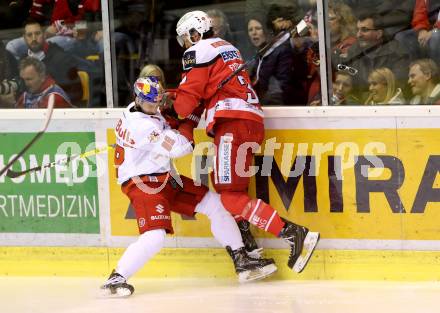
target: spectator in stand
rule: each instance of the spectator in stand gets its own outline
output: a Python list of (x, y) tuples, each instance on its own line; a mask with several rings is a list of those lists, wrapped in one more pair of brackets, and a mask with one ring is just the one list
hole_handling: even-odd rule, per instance
[(358, 99), (352, 94), (353, 86), (353, 75), (344, 71), (336, 71), (335, 78), (333, 82), (333, 95), (331, 101), (331, 105), (356, 105), (360, 104)]
[(434, 61), (430, 59), (421, 59), (413, 62), (410, 66), (409, 77), (408, 82), (411, 88), (411, 90), (414, 96), (411, 100), (409, 104), (435, 104), (440, 105), (440, 74), (438, 65)]
[[(53, 4), (53, 0), (24, 0), (19, 1), (12, 1), (9, 3), (8, 12), (9, 17), (4, 17), (2, 13), (0, 13), (0, 19), (7, 18), (9, 24), (7, 28), (21, 28), (23, 25), (29, 18), (39, 22), (43, 25), (48, 25), (50, 21), (50, 17)], [(18, 37), (7, 42), (6, 49), (12, 53), (17, 60), (18, 60), (25, 56), (27, 51), (27, 48), (23, 37)], [(5, 27), (1, 27), (0, 29), (4, 29)], [(0, 12), (4, 10), (0, 10)]]
[[(274, 49), (271, 49), (257, 59), (254, 67), (250, 70), (250, 74), (253, 87), (257, 94), (262, 105), (292, 105), (295, 100), (295, 95), (293, 75), (293, 52), (288, 40)], [(260, 21), (255, 18), (248, 21), (248, 35), (253, 46), (258, 50), (267, 44), (269, 38), (266, 30)]]
[(399, 43), (395, 40), (386, 40), (384, 30), (377, 26), (373, 17), (369, 15), (360, 15), (357, 24), (357, 42), (350, 47), (346, 57), (342, 56), (333, 59), (339, 64), (347, 65), (357, 70), (357, 75), (354, 76), (354, 93), (363, 103), (366, 100), (368, 91), (368, 78), (371, 71), (376, 68), (389, 67), (396, 77), (397, 85), (401, 88), (406, 80), (408, 71), (409, 57)]
[(428, 57), (432, 59), (440, 65), (440, 1), (430, 0), (416, 0), (416, 3), (412, 21), (413, 31), (417, 33), (417, 39), (419, 44), (422, 49), (426, 49), (428, 53)]
[(439, 34), (440, 22), (439, 18), (440, 10), (440, 1), (432, 0), (415, 0), (414, 8), (411, 22), (412, 28), (401, 32), (396, 35), (396, 39), (400, 41), (403, 47), (407, 50), (411, 57), (411, 60), (415, 60), (425, 56), (426, 55), (437, 62), (440, 62), (440, 49), (438, 49), (440, 42), (440, 32)]
[(15, 105), (18, 86), (18, 68), (17, 63), (15, 59), (10, 52), (6, 50), (2, 42), (0, 40), (0, 108), (11, 107)]
[[(251, 19), (257, 17), (261, 17), (257, 19), (264, 25), (268, 25), (272, 23), (273, 19), (267, 14), (271, 9), (278, 8), (282, 8), (284, 18), (278, 15), (277, 17), (281, 19), (276, 22), (279, 24), (279, 27), (284, 27), (285, 23), (291, 21), (292, 25), (294, 25), (300, 21), (303, 17), (304, 13), (302, 9), (299, 5), (297, 0), (246, 0), (245, 16), (247, 21)], [(272, 28), (270, 25), (268, 28)]]
[(59, 87), (51, 77), (46, 74), (46, 68), (43, 62), (31, 57), (26, 57), (20, 61), (19, 69), (20, 71), (20, 77), (23, 79), (26, 89), (19, 98), (17, 104), (17, 108), (45, 108), (47, 107), (50, 95), (54, 95), (55, 99), (54, 108), (70, 108), (72, 105), (68, 96), (61, 87)]
[[(355, 19), (351, 10), (347, 5), (337, 1), (331, 1), (329, 4), (329, 12), (328, 16), (330, 31), (330, 35), (332, 52), (338, 57), (347, 55), (348, 48), (352, 46), (356, 41), (355, 32)], [(306, 80), (306, 89), (308, 92), (308, 104), (313, 106), (321, 104), (320, 59), (319, 58), (318, 35), (317, 17), (316, 12), (311, 11), (311, 15), (307, 16), (307, 24), (309, 28), (310, 36), (308, 41), (303, 41), (303, 44), (306, 49), (306, 62), (308, 67)], [(352, 78), (350, 78), (350, 85), (352, 85)]]
[[(330, 100), (330, 105), (359, 105), (360, 101), (352, 94), (353, 84), (353, 75), (346, 71), (342, 70), (338, 70), (335, 74), (335, 77), (333, 81), (333, 94)], [(315, 106), (321, 105), (321, 96), (320, 94), (308, 105)]]
[(307, 97), (307, 105), (317, 105), (314, 103), (317, 99), (321, 99), (320, 65), (319, 47), (318, 38), (318, 28), (317, 23), (316, 14), (307, 18), (307, 23), (309, 31), (309, 37), (307, 41), (304, 41), (304, 46), (307, 47), (305, 51), (306, 55), (307, 72), (306, 81), (306, 88), (308, 96)]
[(24, 33), (25, 42), (28, 48), (28, 56), (35, 58), (41, 61), (45, 64), (47, 73), (51, 76), (62, 89), (65, 90), (74, 105), (76, 105), (81, 100), (82, 94), (82, 85), (77, 70), (77, 62), (74, 57), (67, 53), (55, 43), (47, 42), (45, 39), (41, 25), (35, 21), (30, 20), (25, 24)]
[(54, 5), (51, 20), (51, 24), (46, 30), (46, 38), (51, 38), (50, 41), (55, 42), (66, 51), (72, 51), (76, 54), (76, 50), (80, 50), (85, 46), (89, 48), (88, 54), (103, 53), (101, 22), (101, 11), (100, 0), (57, 0)]
[(31, 18), (38, 21), (43, 25), (48, 25), (50, 22), (50, 18), (52, 14), (53, 4), (54, 4), (54, 0), (33, 0), (32, 5), (29, 10), (29, 18)]
[(233, 44), (236, 42), (233, 38), (231, 31), (229, 22), (227, 17), (223, 11), (217, 9), (207, 10), (206, 12), (211, 19), (213, 27), (214, 35), (214, 36), (219, 37)]
[(396, 83), (394, 73), (388, 68), (384, 67), (373, 70), (370, 74), (368, 78), (369, 88), (369, 95), (365, 103), (367, 105), (381, 105), (385, 104), (398, 105), (406, 104), (406, 100), (404, 99), (403, 94), (401, 89), (396, 87)]
[(355, 14), (366, 15), (373, 16), (377, 28), (383, 30), (387, 38), (393, 38), (398, 33), (411, 27), (411, 19), (415, 0), (344, 0), (345, 3), (350, 6)]
[(330, 1), (329, 4), (328, 19), (330, 31), (331, 48), (334, 53), (339, 54), (346, 55), (349, 47), (351, 47), (356, 41), (356, 20), (350, 7), (343, 3), (338, 1)]

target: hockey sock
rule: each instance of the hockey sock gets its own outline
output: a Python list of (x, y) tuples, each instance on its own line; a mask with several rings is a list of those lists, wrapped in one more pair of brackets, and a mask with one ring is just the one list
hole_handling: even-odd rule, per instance
[(240, 192), (234, 192), (229, 191), (225, 192), (221, 192), (221, 199), (223, 204), (228, 211), (235, 215), (239, 215), (257, 227), (273, 234), (278, 237), (281, 230), (285, 224), (281, 219), (281, 218), (274, 208), (260, 199), (251, 199), (246, 191)]
[(219, 194), (209, 191), (205, 195), (201, 201), (196, 207), (195, 211), (205, 215), (210, 219), (211, 227), (211, 232), (216, 239), (223, 247), (230, 246), (234, 250), (245, 246), (243, 245), (241, 234), (234, 219), (226, 209), (222, 205)]
[(161, 250), (164, 245), (166, 234), (165, 229), (158, 229), (154, 230), (148, 231), (138, 237), (137, 241), (129, 245), (122, 256), (117, 265), (116, 272), (123, 276), (123, 277), (127, 279), (133, 275), (144, 266), (145, 263)]
[(245, 207), (241, 215), (252, 224), (261, 229), (271, 233), (278, 237), (282, 228), (283, 228), (285, 224), (279, 215), (274, 208), (260, 199), (251, 199)]

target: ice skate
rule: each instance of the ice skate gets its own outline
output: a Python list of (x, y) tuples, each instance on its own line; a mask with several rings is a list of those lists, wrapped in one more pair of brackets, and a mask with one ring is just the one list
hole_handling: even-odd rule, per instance
[(243, 242), (245, 246), (246, 251), (248, 255), (249, 256), (257, 259), (262, 258), (263, 248), (259, 248), (250, 230), (250, 224), (247, 220), (242, 220), (237, 222), (238, 227), (240, 231)]
[(124, 277), (113, 270), (105, 284), (100, 287), (103, 296), (112, 297), (127, 297), (131, 295), (134, 291), (134, 287), (126, 282), (126, 280)]
[(286, 223), (280, 233), (280, 237), (284, 239), (291, 247), (291, 249), (288, 262), (288, 266), (298, 273), (302, 272), (309, 260), (318, 242), (320, 235), (318, 232), (310, 232), (306, 227), (298, 225), (284, 219), (282, 220)]
[(273, 259), (268, 259), (260, 258), (258, 259), (249, 257), (244, 247), (234, 250), (233, 250), (228, 246), (226, 248), (234, 263), (236, 273), (237, 273), (239, 282), (241, 283), (259, 280), (263, 279), (267, 277), (276, 272), (277, 268), (275, 264)]

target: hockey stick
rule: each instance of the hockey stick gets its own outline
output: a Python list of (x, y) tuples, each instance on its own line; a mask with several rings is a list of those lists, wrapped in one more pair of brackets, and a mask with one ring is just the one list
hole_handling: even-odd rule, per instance
[(28, 173), (42, 170), (46, 168), (50, 168), (54, 167), (58, 165), (66, 165), (76, 159), (81, 159), (96, 155), (109, 150), (116, 146), (114, 143), (113, 145), (109, 145), (101, 148), (97, 148), (93, 150), (87, 151), (81, 154), (71, 155), (65, 158), (49, 163), (41, 165), (22, 171), (17, 172), (10, 169), (8, 171), (5, 175), (10, 178), (15, 178), (24, 175)]
[(252, 62), (259, 57), (272, 52), (276, 48), (288, 40), (288, 39), (297, 35), (302, 36), (307, 33), (308, 29), (307, 23), (303, 19), (291, 30), (287, 30), (281, 32), (276, 36), (267, 44), (256, 53), (252, 58), (241, 65), (235, 70), (226, 78), (220, 82), (216, 89), (220, 89), (226, 84), (234, 77), (243, 70), (247, 68)]
[(11, 160), (9, 162), (4, 168), (0, 170), (0, 176), (1, 176), (21, 157), (22, 157), (29, 148), (45, 133), (50, 122), (53, 111), (55, 100), (55, 96), (56, 95), (52, 94), (49, 97), (48, 106), (46, 112), (46, 119), (44, 123), (43, 129), (37, 133), (33, 139)]

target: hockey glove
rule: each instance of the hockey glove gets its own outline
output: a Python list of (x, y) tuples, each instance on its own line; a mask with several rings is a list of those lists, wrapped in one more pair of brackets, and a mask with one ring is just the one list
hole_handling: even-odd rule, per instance
[(191, 114), (180, 122), (178, 129), (178, 131), (190, 141), (190, 142), (194, 143), (193, 133), (193, 129), (196, 128), (200, 120), (200, 118), (204, 110), (204, 106), (203, 105), (199, 105)]

